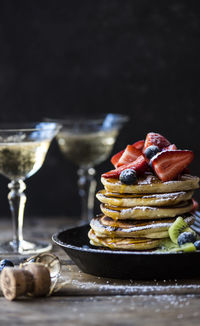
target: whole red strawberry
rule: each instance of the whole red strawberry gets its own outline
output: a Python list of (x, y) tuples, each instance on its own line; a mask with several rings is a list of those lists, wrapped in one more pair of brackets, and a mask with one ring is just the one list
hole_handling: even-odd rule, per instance
[(148, 147), (153, 145), (158, 147), (161, 150), (166, 147), (170, 145), (170, 142), (163, 136), (158, 133), (155, 133), (151, 132), (149, 133), (148, 133), (145, 140), (143, 152), (144, 151), (148, 148), (146, 147)]

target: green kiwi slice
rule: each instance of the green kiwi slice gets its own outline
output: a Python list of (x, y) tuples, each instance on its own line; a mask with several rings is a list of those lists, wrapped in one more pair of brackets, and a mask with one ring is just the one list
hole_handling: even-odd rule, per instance
[(161, 243), (160, 249), (157, 250), (159, 251), (170, 251), (178, 247), (177, 246), (175, 243), (174, 243), (168, 238), (164, 239)]
[(189, 252), (196, 251), (196, 248), (193, 243), (186, 243), (182, 245), (181, 244), (180, 249), (185, 252)]
[(193, 243), (186, 243), (180, 246), (181, 247), (176, 247), (168, 251), (171, 252), (192, 252), (196, 251), (196, 249)]
[(173, 243), (177, 244), (177, 240), (179, 235), (188, 227), (188, 225), (180, 215), (170, 227), (168, 231), (169, 235), (170, 238)]
[(180, 246), (180, 247), (174, 243), (169, 239), (166, 239), (162, 241), (161, 248), (156, 251), (165, 252), (192, 252), (196, 251), (196, 249), (193, 243), (186, 243)]

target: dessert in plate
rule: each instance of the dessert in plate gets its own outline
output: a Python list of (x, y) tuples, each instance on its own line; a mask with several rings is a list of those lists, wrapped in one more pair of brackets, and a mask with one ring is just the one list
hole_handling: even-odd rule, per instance
[(197, 204), (193, 199), (194, 190), (199, 188), (199, 178), (195, 176), (190, 175), (188, 168), (194, 157), (193, 151), (187, 150), (183, 150), (177, 149), (176, 145), (171, 143), (164, 137), (157, 133), (150, 132), (146, 136), (145, 140), (138, 141), (116, 154), (111, 159), (111, 163), (115, 166), (112, 170), (102, 174), (101, 181), (105, 188), (98, 192), (96, 196), (100, 202), (100, 207), (102, 214), (92, 219), (90, 224), (91, 228), (88, 234), (91, 245), (98, 246), (118, 250), (148, 250), (193, 251), (200, 248), (200, 242), (197, 236), (190, 226), (194, 221), (193, 211), (197, 208)]

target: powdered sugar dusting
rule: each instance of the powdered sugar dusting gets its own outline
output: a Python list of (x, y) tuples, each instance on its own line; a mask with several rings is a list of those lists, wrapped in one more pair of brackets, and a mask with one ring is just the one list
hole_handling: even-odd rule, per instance
[(156, 177), (152, 174), (145, 174), (145, 178), (142, 178), (138, 180), (138, 185), (143, 185), (147, 184), (150, 185), (156, 181), (158, 181), (158, 178)]
[(157, 207), (145, 206), (136, 206), (132, 208), (130, 208), (122, 209), (120, 213), (121, 217), (126, 217), (131, 216), (134, 212), (139, 211), (140, 211), (144, 212), (148, 210), (153, 211), (159, 210), (158, 209)]
[[(95, 281), (83, 281), (75, 279), (72, 281), (73, 291), (74, 293), (78, 291), (84, 292), (85, 295), (89, 294), (92, 295), (104, 295), (102, 294), (110, 295), (108, 294), (117, 295), (148, 295), (163, 294), (163, 300), (169, 299), (169, 305), (173, 300), (173, 305), (179, 305), (177, 298), (172, 295), (177, 294), (189, 294), (200, 293), (200, 285), (198, 281), (194, 282), (195, 281), (180, 282), (182, 281), (169, 281), (165, 280), (161, 281), (135, 281), (131, 280), (127, 281), (114, 281), (114, 280), (98, 278), (97, 282)], [(184, 305), (184, 300), (180, 303)]]
[(159, 199), (166, 198), (164, 199), (169, 198), (173, 198), (177, 199), (180, 196), (182, 196), (186, 194), (186, 192), (180, 191), (182, 192), (166, 193), (157, 194), (145, 195), (141, 197), (144, 198), (154, 198)]

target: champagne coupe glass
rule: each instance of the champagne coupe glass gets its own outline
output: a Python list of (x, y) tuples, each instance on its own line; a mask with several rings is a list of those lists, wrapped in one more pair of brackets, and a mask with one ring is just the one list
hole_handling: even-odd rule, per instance
[(94, 200), (94, 196), (96, 188), (95, 171), (94, 166), (106, 160), (110, 155), (115, 142), (120, 130), (124, 123), (128, 121), (128, 117), (124, 115), (108, 113), (110, 114), (105, 114), (93, 116), (70, 116), (60, 120), (53, 120), (47, 119), (50, 121), (56, 121), (63, 125), (56, 137), (60, 148), (65, 157), (75, 163), (78, 167), (78, 186), (82, 204), (81, 215), (81, 224), (87, 223), (93, 216)]
[(9, 191), (8, 198), (12, 216), (13, 228), (13, 240), (4, 243), (0, 243), (0, 254), (11, 254), (16, 253), (23, 254), (38, 253), (51, 249), (51, 244), (37, 241), (38, 242), (30, 242), (23, 240), (23, 225), (24, 209), (26, 201), (26, 196), (24, 193), (26, 186), (24, 180), (37, 172), (41, 167), (43, 163), (51, 141), (61, 127), (58, 123), (50, 122), (41, 122), (37, 123), (30, 123), (6, 125), (0, 125), (0, 173), (11, 181), (8, 185)]

